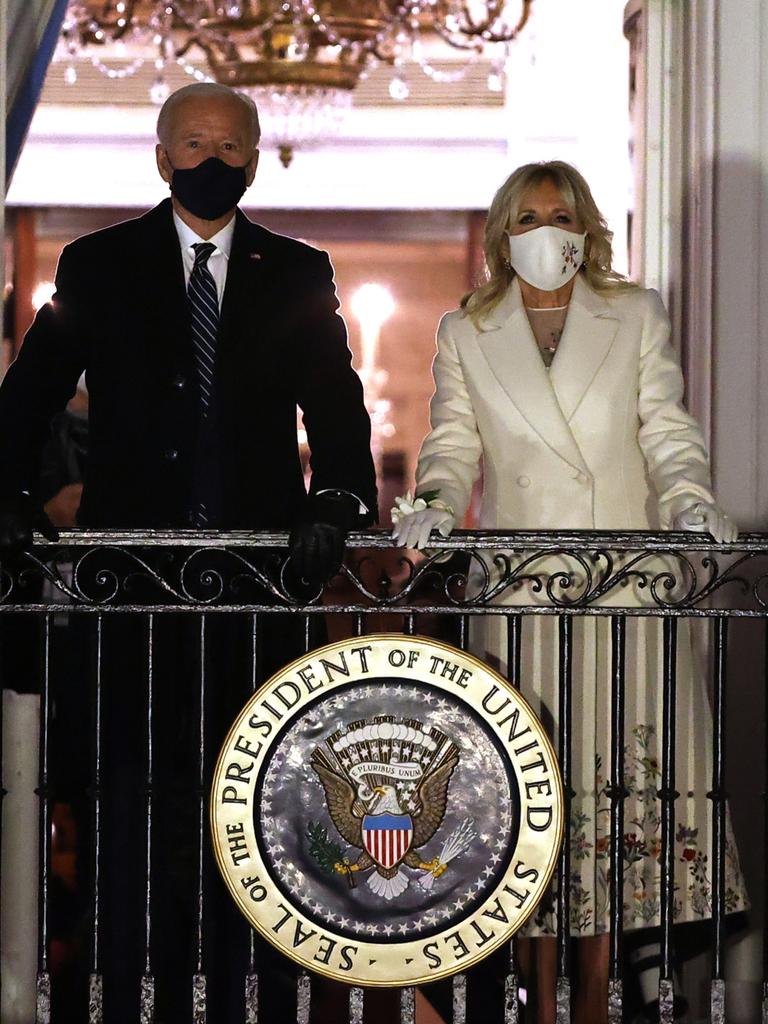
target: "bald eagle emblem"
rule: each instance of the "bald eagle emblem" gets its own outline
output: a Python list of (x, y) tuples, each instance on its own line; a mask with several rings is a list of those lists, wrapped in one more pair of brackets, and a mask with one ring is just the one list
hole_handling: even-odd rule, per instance
[(408, 889), (409, 878), (400, 867), (422, 870), (425, 889), (447, 869), (447, 860), (459, 854), (476, 836), (471, 822), (463, 822), (459, 838), (452, 836), (449, 856), (425, 860), (416, 852), (433, 838), (445, 817), (450, 779), (459, 761), (458, 747), (436, 727), (425, 728), (418, 720), (380, 716), (367, 721), (356, 721), (326, 737), (325, 744), (314, 749), (309, 760), (323, 787), (327, 807), (336, 830), (346, 843), (362, 852), (354, 864), (347, 855), (331, 861), (333, 871), (347, 876), (350, 886), (354, 887), (354, 873), (373, 869), (366, 882), (373, 892), (389, 901)]

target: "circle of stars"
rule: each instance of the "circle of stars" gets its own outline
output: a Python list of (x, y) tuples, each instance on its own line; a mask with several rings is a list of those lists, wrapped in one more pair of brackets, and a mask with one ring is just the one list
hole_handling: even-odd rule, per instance
[[(461, 747), (461, 763), (474, 780), (472, 805), (496, 804), (495, 820), (485, 822), (485, 828), (475, 839), (485, 847), (487, 863), (480, 875), (466, 884), (440, 907), (432, 907), (418, 917), (410, 910), (407, 919), (396, 923), (377, 923), (361, 921), (334, 911), (313, 898), (311, 880), (287, 854), (280, 837), (284, 834), (274, 808), (275, 793), (285, 786), (285, 774), (300, 773), (307, 781), (314, 782), (314, 773), (306, 761), (307, 751), (294, 737), (295, 730), (289, 730), (276, 749), (266, 769), (257, 819), (261, 824), (261, 838), (274, 874), (306, 912), (330, 927), (361, 936), (404, 939), (418, 934), (465, 913), (482, 899), (483, 892), (490, 888), (503, 860), (512, 825), (512, 801), (509, 794), (509, 783), (499, 756), (491, 759), (477, 745), (461, 744), (467, 717), (464, 707), (424, 687), (399, 684), (387, 687), (390, 694), (417, 702), (428, 711), (420, 713), (425, 725), (434, 725), (445, 731)], [(322, 705), (327, 720), (339, 716), (328, 728), (328, 734), (356, 717), (354, 709), (369, 687), (355, 687), (332, 694)], [(399, 788), (405, 803), (417, 788), (418, 783), (406, 782)], [(444, 820), (438, 834), (448, 835), (458, 822)], [(413, 752), (403, 749), (402, 756), (407, 759)]]

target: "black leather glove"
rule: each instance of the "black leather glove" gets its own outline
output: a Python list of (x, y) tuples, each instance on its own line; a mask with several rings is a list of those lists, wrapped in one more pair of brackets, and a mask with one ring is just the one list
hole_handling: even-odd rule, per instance
[(23, 494), (13, 497), (0, 499), (0, 554), (30, 549), (33, 544), (33, 531), (39, 531), (48, 541), (58, 541), (59, 533), (44, 511), (28, 495)]
[(358, 520), (359, 501), (353, 496), (345, 492), (329, 491), (309, 498), (300, 519), (291, 532), (289, 542), (290, 559), (294, 574), (302, 583), (316, 587), (321, 586), (339, 571), (343, 559), (347, 534)]

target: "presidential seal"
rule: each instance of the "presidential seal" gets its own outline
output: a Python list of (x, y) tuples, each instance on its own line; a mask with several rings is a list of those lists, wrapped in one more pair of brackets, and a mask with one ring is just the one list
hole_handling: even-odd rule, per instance
[(508, 940), (532, 913), (550, 881), (563, 836), (563, 798), (556, 757), (543, 728), (526, 702), (503, 678), (474, 657), (437, 641), (397, 633), (354, 638), (310, 652), (270, 679), (251, 699), (232, 726), (216, 765), (211, 800), (213, 841), (219, 868), (237, 905), (260, 934), (304, 967), (356, 985), (414, 985), (464, 970)]

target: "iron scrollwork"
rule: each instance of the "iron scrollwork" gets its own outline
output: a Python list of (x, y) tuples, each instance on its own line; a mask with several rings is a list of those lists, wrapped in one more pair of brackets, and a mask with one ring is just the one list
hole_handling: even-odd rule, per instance
[(265, 533), (196, 534), (188, 531), (156, 533), (119, 533), (67, 531), (58, 544), (41, 544), (0, 564), (0, 609), (21, 611), (64, 604), (73, 610), (184, 609), (300, 610), (401, 611), (411, 607), (447, 611), (492, 611), (508, 605), (540, 613), (567, 612), (594, 614), (623, 610), (633, 614), (714, 614), (725, 609), (734, 614), (762, 615), (768, 612), (768, 538), (761, 534), (747, 535), (724, 547), (690, 535), (653, 533), (510, 533), (460, 531), (427, 553), (398, 552), (384, 530), (353, 534), (342, 570), (323, 592), (311, 592), (291, 571), (286, 535)]

